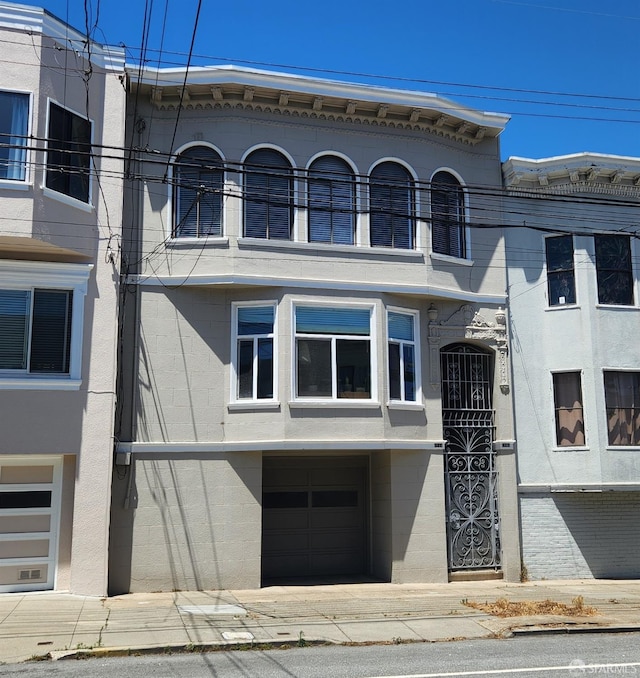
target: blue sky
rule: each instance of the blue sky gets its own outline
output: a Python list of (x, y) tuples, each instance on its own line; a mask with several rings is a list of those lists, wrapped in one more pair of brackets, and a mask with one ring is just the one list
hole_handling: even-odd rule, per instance
[[(192, 59), (195, 65), (227, 63), (391, 87), (433, 92), (478, 109), (509, 114), (512, 118), (501, 138), (502, 158), (514, 155), (537, 158), (587, 151), (640, 157), (640, 70), (639, 66), (640, 4), (638, 0), (481, 0), (426, 0), (400, 3), (365, 0), (325, 0), (321, 3), (298, 0), (233, 0), (225, 2), (202, 0)], [(140, 57), (142, 45), (147, 44), (146, 60), (150, 66), (180, 66), (187, 62), (199, 0), (44, 0), (24, 3), (40, 6), (79, 29), (97, 24), (92, 36), (99, 42), (126, 45), (131, 63)], [(150, 30), (144, 34), (145, 16)]]

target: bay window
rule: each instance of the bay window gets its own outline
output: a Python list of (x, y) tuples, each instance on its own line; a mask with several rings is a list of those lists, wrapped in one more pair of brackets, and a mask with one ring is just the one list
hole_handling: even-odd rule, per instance
[(549, 306), (553, 306), (576, 303), (574, 263), (574, 248), (572, 235), (547, 237), (545, 241), (548, 296)]
[(371, 308), (350, 307), (296, 306), (295, 314), (296, 397), (303, 398), (338, 399), (372, 399), (371, 340)]
[(629, 235), (614, 235), (605, 234), (594, 236), (596, 271), (599, 303), (613, 305), (633, 305), (634, 301), (632, 264), (630, 239)]

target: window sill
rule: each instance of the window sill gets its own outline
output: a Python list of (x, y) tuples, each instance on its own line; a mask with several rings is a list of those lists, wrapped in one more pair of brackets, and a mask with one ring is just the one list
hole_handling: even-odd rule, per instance
[(181, 248), (179, 247), (191, 248), (195, 246), (202, 247), (229, 247), (229, 241), (228, 237), (220, 236), (207, 236), (205, 237), (197, 237), (171, 238), (166, 241), (166, 247), (171, 248)]
[(424, 259), (422, 251), (414, 249), (408, 249), (364, 246), (360, 245), (337, 245), (326, 243), (309, 242), (242, 237), (238, 239), (238, 246), (251, 247), (278, 248), (294, 249), (312, 255), (325, 254), (346, 254), (354, 256), (392, 256), (416, 259)]
[(474, 265), (474, 260), (465, 258), (452, 256), (434, 252), (431, 252), (430, 255), (431, 259), (448, 263), (451, 263), (469, 267)]
[(80, 379), (59, 378), (17, 377), (7, 377), (0, 375), (0, 390), (57, 390), (76, 391), (80, 389), (81, 383)]
[(639, 307), (634, 305), (618, 304), (606, 304), (598, 303), (594, 306), (599, 309), (613, 310), (626, 311), (635, 311), (639, 310)]
[(591, 449), (587, 446), (556, 446), (552, 448), (552, 452), (557, 452), (561, 453), (566, 452), (587, 452)]
[(310, 399), (308, 400), (295, 400), (288, 403), (290, 409), (340, 409), (344, 408), (371, 409), (380, 409), (381, 405), (377, 401), (361, 399), (334, 399), (328, 400)]
[(640, 451), (640, 445), (607, 445), (606, 450), (609, 451)]
[(425, 407), (422, 403), (410, 401), (387, 401), (387, 409), (397, 410), (418, 411), (424, 411)]
[(45, 184), (42, 188), (44, 196), (51, 198), (59, 202), (83, 211), (88, 213), (93, 212), (94, 208), (91, 203), (87, 203), (49, 188)]
[(0, 189), (7, 190), (27, 191), (32, 188), (32, 185), (25, 180), (18, 180), (0, 179)]
[(551, 306), (547, 306), (545, 310), (548, 311), (554, 312), (563, 310), (580, 309), (580, 305), (575, 303), (573, 304), (559, 304)]
[(280, 411), (280, 402), (278, 401), (267, 400), (263, 401), (257, 400), (248, 400), (246, 401), (235, 401), (227, 404), (227, 408), (229, 412), (236, 411), (244, 411), (267, 410)]

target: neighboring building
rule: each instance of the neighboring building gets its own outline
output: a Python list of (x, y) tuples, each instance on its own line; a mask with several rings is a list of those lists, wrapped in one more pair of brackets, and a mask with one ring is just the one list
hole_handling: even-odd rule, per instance
[(119, 262), (118, 257), (122, 209), (122, 149), (124, 142), (124, 51), (96, 44), (41, 9), (0, 2), (0, 215), (0, 591), (65, 590), (94, 596), (107, 593), (107, 556), (113, 444)]
[(228, 67), (130, 72), (127, 145), (132, 149), (125, 192), (125, 260), (127, 283), (122, 307), (123, 333), (117, 464), (114, 475), (110, 554), (110, 592), (248, 587), (300, 577), (331, 580), (368, 576), (395, 582), (445, 581), (460, 576), (520, 578), (520, 559), (505, 313), (506, 287), (500, 198), (502, 186), (498, 139), (507, 117), (467, 109), (432, 95)]
[(540, 160), (511, 158), (503, 165), (506, 189), (505, 216), (516, 431), (518, 444), (519, 492), (524, 569), (530, 578), (590, 577), (633, 578), (640, 576), (640, 444), (640, 285), (638, 233), (640, 209), (640, 159), (586, 153)]

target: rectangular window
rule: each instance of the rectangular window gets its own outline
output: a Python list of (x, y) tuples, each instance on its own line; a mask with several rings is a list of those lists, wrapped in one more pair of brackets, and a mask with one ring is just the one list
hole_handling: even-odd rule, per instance
[(545, 241), (548, 294), (549, 305), (553, 306), (576, 303), (574, 267), (574, 256), (573, 235), (547, 237)]
[(389, 385), (389, 396), (390, 400), (416, 402), (416, 366), (415, 315), (391, 311), (387, 315), (388, 335)]
[(625, 235), (594, 235), (598, 295), (599, 303), (613, 305), (634, 305), (633, 278), (631, 256), (630, 237)]
[(371, 345), (370, 336), (371, 310), (351, 307), (312, 307), (298, 306), (295, 311), (296, 345), (296, 397), (332, 399), (342, 398), (371, 399)]
[(91, 121), (53, 103), (50, 103), (47, 151), (47, 161), (46, 184), (47, 188), (88, 204), (89, 199), (91, 156)]
[(608, 441), (610, 446), (635, 446), (640, 445), (640, 372), (604, 371), (605, 400), (608, 426)]
[(0, 370), (13, 370), (36, 374), (69, 374), (70, 362), (72, 302), (73, 293), (69, 290), (35, 289), (31, 290), (9, 290), (5, 289), (0, 291)]
[(553, 373), (553, 381), (556, 429), (556, 442), (558, 446), (585, 446), (585, 441), (583, 406), (581, 388), (581, 376), (579, 372)]
[(28, 123), (29, 94), (0, 91), (0, 179), (5, 180), (22, 181), (26, 180), (26, 162)]
[(236, 310), (236, 325), (237, 347), (236, 373), (237, 377), (236, 398), (240, 400), (251, 400), (274, 399), (274, 330), (275, 308), (272, 304), (268, 306), (239, 306)]

